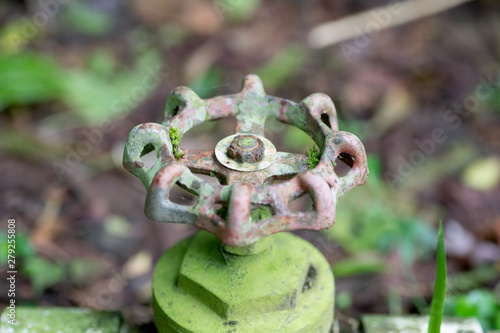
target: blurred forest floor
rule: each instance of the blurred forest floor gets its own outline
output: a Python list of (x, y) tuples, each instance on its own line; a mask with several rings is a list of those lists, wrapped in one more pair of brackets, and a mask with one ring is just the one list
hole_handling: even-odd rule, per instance
[[(161, 122), (168, 92), (178, 85), (188, 85), (204, 98), (239, 91), (243, 77), (249, 73), (260, 74), (268, 94), (299, 101), (316, 91), (330, 95), (336, 104), (341, 130), (353, 132), (364, 142), (369, 158), (370, 175), (367, 185), (352, 190), (339, 201), (336, 226), (325, 232), (297, 232), (326, 254), (336, 277), (336, 317), (345, 331), (355, 327), (362, 313), (428, 313), (435, 275), (435, 250), (438, 220), (443, 219), (449, 271), (446, 315), (477, 316), (485, 328), (500, 328), (500, 3), (491, 0), (475, 1), (440, 14), (388, 30), (371, 32), (352, 40), (321, 49), (308, 47), (308, 33), (317, 25), (381, 5), (383, 1), (272, 1), (132, 0), (74, 0), (42, 6), (40, 1), (3, 1), (0, 8), (0, 231), (5, 235), (7, 219), (17, 219), (18, 302), (24, 304), (74, 306), (121, 310), (129, 323), (152, 331), (151, 276), (155, 261), (170, 246), (197, 230), (188, 226), (149, 222), (142, 212), (146, 193), (141, 182), (122, 168), (124, 142), (132, 127), (143, 122)], [(304, 153), (314, 143), (292, 126), (268, 121), (265, 134), (281, 150)], [(229, 119), (194, 128), (182, 139), (181, 146), (209, 149), (234, 130)], [(0, 264), (5, 265), (5, 237), (1, 238)], [(1, 294), (0, 301), (7, 305), (6, 294)], [(351, 28), (366, 31), (366, 26)]]

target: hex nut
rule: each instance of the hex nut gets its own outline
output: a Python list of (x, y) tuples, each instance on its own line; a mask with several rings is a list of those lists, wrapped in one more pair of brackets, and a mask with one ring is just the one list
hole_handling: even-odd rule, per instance
[(258, 138), (252, 135), (237, 135), (233, 140), (227, 150), (227, 155), (232, 159), (240, 163), (257, 163), (262, 161), (264, 156), (264, 150), (265, 148), (263, 142)]

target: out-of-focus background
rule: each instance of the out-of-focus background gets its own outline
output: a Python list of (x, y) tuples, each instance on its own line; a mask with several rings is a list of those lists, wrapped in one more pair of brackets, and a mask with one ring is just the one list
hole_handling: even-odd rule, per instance
[[(145, 191), (141, 182), (122, 168), (124, 142), (132, 126), (146, 122), (161, 122), (168, 91), (179, 85), (189, 86), (203, 98), (240, 91), (242, 77), (249, 73), (259, 74), (268, 93), (298, 102), (315, 91), (329, 94), (336, 104), (341, 129), (354, 133), (365, 143), (371, 172), (367, 184), (351, 191), (340, 200), (336, 225), (326, 232), (297, 232), (324, 252), (336, 276), (336, 318), (345, 332), (354, 329), (362, 313), (428, 313), (435, 276), (435, 249), (438, 221), (443, 220), (448, 258), (448, 290), (445, 313), (453, 316), (478, 316), (484, 328), (500, 328), (500, 3), (492, 0), (473, 1), (429, 17), (389, 28), (402, 15), (416, 18), (421, 14), (408, 3), (392, 1), (392, 7), (378, 9), (388, 1), (129, 0), (39, 0), (2, 1), (0, 8), (0, 209), (1, 231), (0, 264), (5, 268), (7, 219), (17, 220), (18, 304), (73, 306), (120, 310), (129, 324), (153, 332), (151, 302), (151, 274), (157, 258), (172, 245), (196, 230), (188, 226), (153, 223), (143, 215)], [(279, 150), (304, 153), (313, 144), (298, 129), (276, 122), (267, 122), (266, 134)], [(182, 139), (181, 147), (210, 148), (234, 130), (230, 120), (209, 123), (192, 130)], [(319, 34), (317, 25), (342, 19), (342, 26)], [(368, 20), (359, 21), (352, 15), (368, 10)], [(355, 38), (333, 42), (342, 33)], [(7, 294), (1, 293), (0, 302), (7, 305)], [(5, 279), (0, 282), (1, 290), (8, 286)]]

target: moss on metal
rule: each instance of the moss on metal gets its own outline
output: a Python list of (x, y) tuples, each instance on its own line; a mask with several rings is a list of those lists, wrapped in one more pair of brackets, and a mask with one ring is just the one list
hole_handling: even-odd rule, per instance
[[(158, 262), (153, 277), (153, 286), (155, 322), (160, 333), (175, 332), (236, 332), (240, 333), (253, 332), (283, 332), (326, 333), (330, 331), (333, 314), (333, 303), (334, 291), (333, 278), (327, 262), (318, 250), (310, 244), (296, 236), (286, 233), (272, 235), (272, 244), (252, 255), (239, 255), (228, 252), (221, 253), (220, 242), (216, 237), (208, 233), (201, 231), (192, 238), (185, 240), (171, 248)], [(314, 266), (315, 275), (308, 274)]]
[(317, 166), (320, 161), (321, 154), (320, 153), (315, 147), (312, 147), (307, 149), (306, 154), (307, 158), (306, 162), (309, 168), (309, 169), (313, 169)]
[(177, 161), (181, 159), (180, 158), (184, 155), (180, 149), (180, 144), (182, 137), (182, 136), (179, 131), (179, 128), (175, 127), (171, 127), (169, 131), (169, 133), (172, 145), (173, 153), (174, 156)]

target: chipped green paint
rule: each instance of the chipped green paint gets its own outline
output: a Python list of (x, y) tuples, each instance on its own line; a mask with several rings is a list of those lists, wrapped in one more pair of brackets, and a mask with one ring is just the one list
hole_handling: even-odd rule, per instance
[(130, 329), (124, 325), (121, 316), (116, 312), (89, 310), (91, 309), (50, 307), (50, 308), (21, 306), (16, 306), (16, 326), (9, 324), (9, 309), (4, 310), (1, 317), (0, 333), (64, 333), (68, 332), (75, 333), (133, 333)]
[[(350, 133), (339, 131), (335, 107), (330, 98), (323, 94), (313, 94), (298, 103), (281, 98), (267, 95), (259, 78), (249, 74), (244, 80), (242, 90), (238, 93), (203, 100), (187, 87), (176, 87), (169, 95), (165, 112), (165, 120), (161, 125), (150, 123), (141, 125), (132, 130), (126, 145), (124, 156), (125, 168), (139, 177), (149, 191), (145, 210), (147, 215), (156, 221), (193, 224), (214, 234), (229, 246), (247, 246), (266, 236), (277, 232), (298, 229), (320, 230), (331, 227), (335, 221), (335, 209), (338, 199), (350, 189), (365, 182), (368, 175), (365, 150), (360, 140)], [(243, 164), (230, 168), (224, 159), (215, 156), (218, 150), (203, 150), (183, 149), (181, 158), (172, 130), (181, 135), (203, 122), (235, 115), (237, 122), (236, 135), (244, 134), (263, 135), (266, 118), (273, 118), (301, 129), (311, 136), (322, 154), (309, 166), (306, 155), (272, 151), (272, 163), (262, 168), (254, 168), (263, 162), (253, 163), (253, 170), (240, 169)], [(178, 205), (168, 200), (170, 189), (176, 183), (198, 196), (198, 202), (192, 206)], [(288, 209), (288, 203), (308, 192), (314, 200), (314, 210), (307, 212), (295, 212)], [(340, 153), (350, 154), (355, 162), (352, 169), (345, 177), (338, 177), (334, 170), (335, 161)], [(146, 168), (140, 159), (142, 150), (148, 145), (153, 145), (159, 159), (152, 168)], [(268, 205), (273, 215), (256, 223), (249, 216), (253, 208)], [(214, 172), (220, 181), (220, 185), (208, 183), (195, 174), (209, 175)], [(227, 218), (217, 214), (217, 203), (228, 208)], [(286, 180), (281, 183), (274, 183), (278, 180)]]
[[(155, 322), (160, 333), (179, 332), (236, 332), (240, 333), (269, 332), (283, 333), (287, 332), (326, 333), (330, 331), (333, 315), (333, 304), (334, 290), (333, 277), (326, 261), (319, 251), (310, 244), (296, 236), (286, 233), (277, 234), (263, 239), (272, 238), (272, 244), (252, 255), (239, 255), (226, 252), (221, 253), (220, 242), (216, 237), (208, 233), (201, 231), (192, 238), (183, 241), (166, 252), (159, 261), (154, 272), (153, 285)], [(311, 270), (316, 272), (311, 282)]]

